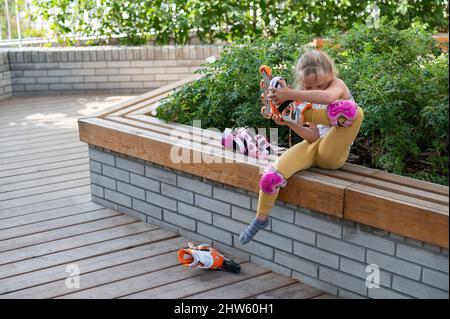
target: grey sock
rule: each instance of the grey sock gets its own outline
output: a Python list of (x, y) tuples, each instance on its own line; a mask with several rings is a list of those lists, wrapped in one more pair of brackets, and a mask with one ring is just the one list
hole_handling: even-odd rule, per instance
[(240, 235), (239, 239), (242, 245), (246, 244), (255, 236), (258, 231), (268, 226), (269, 220), (267, 219), (264, 221), (254, 218), (253, 220)]

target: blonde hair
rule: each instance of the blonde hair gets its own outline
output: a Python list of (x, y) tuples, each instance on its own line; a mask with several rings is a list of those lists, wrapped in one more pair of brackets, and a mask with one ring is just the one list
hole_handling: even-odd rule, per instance
[(296, 65), (295, 69), (296, 87), (301, 88), (304, 77), (313, 74), (317, 76), (320, 75), (330, 75), (331, 78), (334, 79), (338, 77), (338, 72), (336, 67), (332, 59), (324, 52), (317, 50), (310, 50), (301, 55)]

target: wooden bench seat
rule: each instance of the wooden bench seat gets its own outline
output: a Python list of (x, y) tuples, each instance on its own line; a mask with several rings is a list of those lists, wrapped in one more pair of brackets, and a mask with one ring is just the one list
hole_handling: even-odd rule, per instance
[[(281, 190), (279, 199), (294, 204), (337, 217), (347, 219), (443, 247), (448, 248), (449, 188), (444, 186), (412, 179), (357, 165), (345, 164), (340, 170), (327, 170), (315, 168), (299, 172), (289, 179), (288, 186)], [(79, 120), (80, 139), (86, 143), (131, 156), (232, 186), (254, 192), (259, 192), (258, 182), (261, 175), (261, 169), (268, 165), (267, 161), (251, 159), (243, 155), (223, 150), (220, 144), (220, 132), (209, 131), (173, 123), (165, 123), (149, 115), (155, 110), (160, 99), (166, 96), (176, 88), (198, 78), (194, 76), (127, 101), (93, 117), (84, 118)], [(175, 144), (191, 154), (191, 158), (202, 158), (202, 154), (209, 154), (213, 164), (204, 161), (185, 163), (174, 163), (170, 158), (171, 149)], [(184, 140), (177, 139), (171, 136), (175, 129)], [(206, 144), (214, 147), (212, 151), (204, 150)]]

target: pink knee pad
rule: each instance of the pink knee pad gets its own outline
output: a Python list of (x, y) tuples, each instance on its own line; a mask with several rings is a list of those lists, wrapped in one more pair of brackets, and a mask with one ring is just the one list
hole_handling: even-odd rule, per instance
[(286, 186), (287, 182), (285, 178), (272, 167), (272, 165), (268, 165), (265, 169), (262, 177), (259, 183), (260, 189), (265, 193), (270, 195), (274, 194), (278, 191), (280, 187), (282, 187)]
[(342, 126), (350, 126), (357, 116), (358, 112), (358, 108), (356, 103), (350, 100), (340, 100), (328, 105), (327, 110), (327, 115), (330, 120), (331, 126), (339, 126), (338, 117), (344, 117), (346, 121), (342, 123)]

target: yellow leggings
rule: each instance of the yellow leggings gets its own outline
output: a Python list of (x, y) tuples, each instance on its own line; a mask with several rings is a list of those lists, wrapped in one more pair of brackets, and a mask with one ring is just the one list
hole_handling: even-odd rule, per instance
[[(359, 132), (364, 116), (362, 108), (358, 107), (358, 114), (351, 126), (345, 127), (333, 127), (326, 135), (311, 143), (305, 140), (295, 145), (284, 153), (273, 163), (273, 167), (287, 179), (300, 170), (305, 170), (313, 166), (315, 166), (326, 169), (338, 169), (344, 165), (349, 155), (349, 148)], [(257, 211), (257, 217), (260, 219), (265, 219), (278, 196), (278, 192), (272, 195), (268, 195), (260, 190)], [(317, 124), (330, 125), (330, 122), (326, 114), (326, 108), (322, 109), (310, 109), (305, 112), (305, 121)]]

